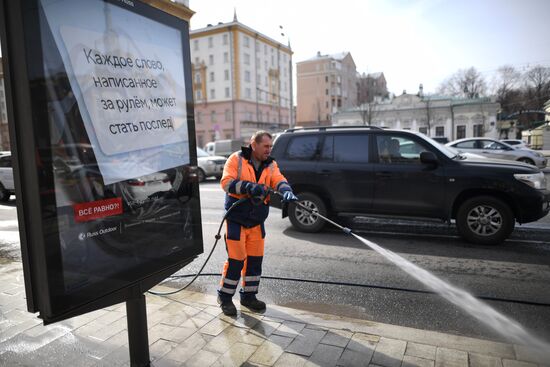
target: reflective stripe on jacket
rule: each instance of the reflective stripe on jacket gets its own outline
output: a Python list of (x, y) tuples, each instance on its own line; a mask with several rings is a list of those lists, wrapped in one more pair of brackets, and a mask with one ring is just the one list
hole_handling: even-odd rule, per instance
[[(243, 147), (241, 151), (232, 154), (227, 161), (225, 165), (221, 181), (221, 185), (226, 193), (225, 206), (226, 211), (235, 202), (241, 198), (249, 196), (246, 191), (249, 182), (263, 184), (281, 192), (290, 191), (291, 189), (286, 179), (280, 171), (277, 164), (270, 156), (266, 161), (262, 162), (258, 171), (259, 175), (258, 179), (251, 159), (252, 149), (249, 147)], [(264, 202), (258, 205), (254, 205), (250, 200), (243, 203), (231, 211), (227, 218), (248, 228), (258, 225), (264, 222), (268, 215), (269, 211), (269, 197)]]

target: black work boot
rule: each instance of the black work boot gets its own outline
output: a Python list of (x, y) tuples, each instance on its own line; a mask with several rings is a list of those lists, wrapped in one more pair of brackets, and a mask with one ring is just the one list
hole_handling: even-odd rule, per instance
[(248, 295), (242, 297), (240, 302), (242, 306), (244, 306), (252, 310), (257, 311), (262, 311), (266, 309), (266, 305), (265, 302), (261, 301), (256, 298), (256, 295)]
[(226, 300), (222, 300), (218, 295), (217, 301), (221, 308), (224, 315), (229, 316), (234, 316), (237, 314), (237, 310), (231, 299)]

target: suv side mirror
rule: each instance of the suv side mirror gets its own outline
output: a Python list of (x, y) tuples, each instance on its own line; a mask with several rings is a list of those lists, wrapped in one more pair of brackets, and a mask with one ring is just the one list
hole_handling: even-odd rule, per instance
[(433, 164), (437, 165), (438, 163), (438, 159), (436, 155), (433, 152), (429, 151), (424, 151), (420, 153), (420, 159), (421, 163), (426, 164)]

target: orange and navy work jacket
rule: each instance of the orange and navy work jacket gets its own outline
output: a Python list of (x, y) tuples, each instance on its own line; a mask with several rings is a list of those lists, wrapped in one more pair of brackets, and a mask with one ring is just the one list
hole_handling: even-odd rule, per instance
[[(260, 164), (258, 170), (256, 170), (251, 160), (252, 150), (250, 147), (242, 147), (241, 151), (233, 153), (228, 159), (225, 165), (221, 181), (221, 186), (226, 193), (225, 204), (225, 210), (229, 209), (233, 203), (244, 197), (249, 197), (248, 193), (251, 183), (256, 183), (268, 186), (280, 192), (292, 191), (286, 179), (281, 173), (275, 160), (271, 157)], [(258, 205), (253, 204), (251, 200), (248, 200), (236, 207), (228, 214), (227, 219), (240, 224), (245, 227), (250, 228), (262, 224), (266, 219), (269, 213), (269, 197), (266, 200)]]

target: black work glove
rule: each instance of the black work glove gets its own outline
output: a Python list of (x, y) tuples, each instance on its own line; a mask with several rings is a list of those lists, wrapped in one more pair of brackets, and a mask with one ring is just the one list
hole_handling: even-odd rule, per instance
[(244, 183), (245, 187), (245, 191), (250, 195), (253, 197), (265, 197), (267, 192), (263, 185), (251, 182), (246, 182)]

